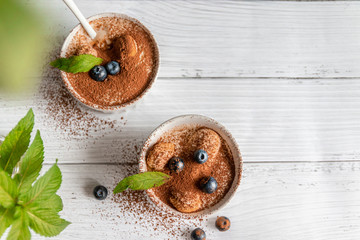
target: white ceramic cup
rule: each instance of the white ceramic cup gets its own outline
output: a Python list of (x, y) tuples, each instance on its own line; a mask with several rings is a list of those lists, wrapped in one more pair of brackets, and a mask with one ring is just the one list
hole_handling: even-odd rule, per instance
[(163, 123), (152, 132), (146, 141), (142, 149), (139, 162), (139, 169), (140, 173), (147, 171), (146, 157), (149, 150), (165, 133), (177, 127), (185, 125), (196, 125), (209, 128), (217, 132), (227, 143), (231, 151), (233, 157), (235, 168), (235, 175), (231, 187), (225, 196), (216, 204), (211, 207), (198, 212), (190, 213), (183, 213), (178, 211), (164, 203), (157, 197), (152, 189), (146, 191), (148, 196), (153, 203), (163, 211), (183, 215), (192, 215), (196, 216), (201, 215), (209, 215), (217, 211), (226, 205), (234, 195), (240, 183), (242, 172), (242, 159), (239, 148), (235, 140), (230, 133), (220, 124), (216, 121), (208, 117), (200, 115), (182, 115), (171, 119)]
[[(155, 53), (154, 70), (153, 77), (150, 81), (146, 89), (139, 95), (135, 98), (128, 102), (124, 103), (120, 105), (112, 106), (106, 106), (89, 103), (74, 89), (67, 77), (65, 72), (61, 71), (61, 76), (66, 87), (69, 91), (73, 97), (86, 106), (99, 111), (106, 112), (122, 111), (134, 107), (136, 103), (146, 95), (153, 85), (157, 77), (159, 68), (160, 60), (159, 51), (158, 46), (153, 36), (149, 30), (141, 23), (137, 20), (126, 15), (117, 13), (102, 13), (90, 17), (87, 19), (89, 22), (103, 17), (114, 17), (121, 18), (129, 20), (142, 28), (149, 35), (154, 46)], [(82, 29), (82, 25), (78, 24), (70, 33), (67, 37), (61, 49), (60, 57), (66, 57), (69, 45), (77, 32)]]

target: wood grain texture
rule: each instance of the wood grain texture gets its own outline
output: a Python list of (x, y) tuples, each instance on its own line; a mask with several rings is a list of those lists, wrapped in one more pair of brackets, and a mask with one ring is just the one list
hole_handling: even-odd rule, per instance
[[(152, 31), (160, 46), (161, 60), (161, 70), (158, 76), (165, 77), (360, 77), (360, 72), (360, 36), (360, 3), (355, 1), (350, 2), (346, 1), (334, 2), (320, 1), (316, 2), (278, 1), (195, 1), (137, 1), (103, 0), (92, 1), (84, 0), (76, 0), (79, 7), (87, 17), (102, 12), (118, 12), (127, 14), (140, 20)], [(60, 45), (70, 30), (77, 24), (77, 20), (60, 0), (29, 0), (28, 4), (39, 6), (49, 15), (48, 32), (54, 38), (55, 45)]]
[[(45, 139), (47, 161), (51, 162), (58, 157), (62, 163), (92, 163), (96, 162), (105, 163), (118, 162), (118, 160), (135, 162), (137, 158), (136, 152), (141, 148), (142, 143), (150, 133), (162, 122), (177, 115), (193, 113), (207, 115), (217, 120), (230, 130), (239, 144), (245, 162), (274, 161), (315, 161), (360, 160), (359, 144), (360, 140), (360, 81), (356, 79), (239, 79), (235, 78), (189, 79), (160, 78), (148, 96), (134, 108), (125, 113), (113, 114), (93, 113), (97, 118), (105, 120), (119, 120), (113, 129), (104, 124), (87, 127), (85, 123), (93, 120), (81, 118), (69, 120), (73, 123), (61, 128), (62, 105), (56, 106), (59, 112), (51, 115), (46, 109), (49, 103), (58, 99), (47, 99), (41, 96), (20, 101), (0, 101), (0, 135), (5, 135), (26, 112), (29, 107), (33, 105), (36, 115), (36, 127), (40, 129)], [(60, 79), (48, 79), (46, 86), (57, 91)], [(89, 137), (81, 136), (73, 136), (68, 132), (72, 129), (78, 132), (89, 131)], [(82, 113), (90, 110), (79, 106)], [(76, 127), (82, 123), (85, 127)], [(76, 102), (70, 97), (69, 101)], [(99, 129), (103, 125), (103, 130)]]
[[(357, 239), (360, 233), (360, 163), (308, 163), (254, 164), (250, 163), (244, 165), (244, 177), (234, 199), (222, 210), (199, 225), (191, 225), (191, 221), (186, 221), (176, 226), (188, 236), (188, 228), (203, 227), (206, 231), (209, 239), (245, 239), (250, 240), (265, 239), (272, 240), (335, 239), (350, 240)], [(151, 222), (156, 224), (156, 216), (151, 220), (141, 214), (135, 216), (129, 211), (121, 209), (112, 199), (112, 194), (103, 202), (94, 199), (91, 193), (94, 186), (100, 182), (111, 190), (119, 179), (123, 178), (126, 166), (120, 165), (107, 166), (103, 165), (62, 165), (61, 169), (63, 173), (63, 182), (59, 192), (64, 202), (64, 209), (61, 215), (72, 223), (57, 239), (168, 239), (172, 237), (164, 230), (154, 231)], [(217, 215), (226, 215), (232, 220), (232, 227), (228, 232), (220, 233), (213, 226)], [(132, 208), (139, 208), (142, 206), (134, 202)], [(32, 239), (44, 239), (34, 234)], [(172, 239), (189, 239), (184, 237)]]
[[(18, 98), (0, 95), (0, 135), (6, 135), (31, 106), (36, 114), (35, 128), (40, 129), (45, 142), (46, 170), (58, 157), (64, 180), (60, 192), (65, 204), (62, 216), (73, 223), (57, 239), (187, 239), (189, 230), (200, 225), (208, 232), (208, 239), (327, 240), (351, 240), (360, 238), (360, 64), (360, 2), (352, 1), (327, 2), (267, 1), (181, 1), (169, 1), (75, 0), (86, 17), (103, 12), (118, 12), (127, 14), (140, 20), (153, 32), (159, 44), (161, 55), (161, 65), (159, 77), (150, 93), (135, 108), (122, 113), (106, 114), (95, 112), (78, 104), (63, 88), (58, 72), (45, 66), (39, 92)], [(142, 143), (154, 128), (171, 117), (190, 113), (203, 114), (218, 120), (230, 130), (238, 142), (245, 162), (243, 179), (235, 198), (217, 215), (226, 215), (232, 219), (232, 227), (229, 232), (220, 233), (214, 228), (215, 214), (204, 221), (175, 219), (168, 229), (163, 226), (153, 227), (164, 217), (145, 211), (143, 216), (125, 208), (129, 203), (119, 195), (100, 202), (93, 198), (91, 192), (95, 185), (104, 184), (110, 191), (120, 179), (137, 171), (137, 159)], [(47, 16), (47, 36), (54, 47), (47, 55), (46, 61), (56, 58), (60, 46), (68, 33), (78, 22), (61, 0), (23, 0), (27, 4), (41, 9)], [(147, 201), (131, 202), (132, 208), (141, 208)], [(184, 236), (170, 236), (169, 230)], [(32, 239), (44, 239), (36, 235)]]

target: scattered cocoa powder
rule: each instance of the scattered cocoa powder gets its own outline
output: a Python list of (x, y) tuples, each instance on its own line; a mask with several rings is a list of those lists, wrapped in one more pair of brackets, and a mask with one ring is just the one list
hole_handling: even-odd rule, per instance
[(158, 62), (155, 46), (151, 37), (145, 29), (136, 23), (127, 19), (116, 17), (103, 17), (90, 22), (96, 31), (106, 31), (106, 36), (105, 40), (98, 42), (94, 42), (84, 33), (83, 29), (77, 32), (69, 46), (67, 54), (68, 57), (74, 55), (88, 51), (91, 55), (95, 49), (97, 57), (104, 59), (103, 65), (112, 60), (116, 60), (120, 63), (121, 69), (120, 73), (114, 76), (108, 75), (107, 79), (103, 82), (98, 82), (90, 78), (88, 73), (79, 73), (75, 74), (69, 73), (64, 73), (67, 77), (71, 86), (79, 96), (81, 101), (85, 103), (98, 108), (102, 108), (110, 106), (117, 106), (129, 102), (139, 96), (148, 86), (155, 76)]
[[(131, 225), (133, 229), (138, 230), (131, 233), (132, 236), (137, 236), (147, 237), (147, 239), (186, 239), (194, 228), (199, 227), (204, 228), (207, 224), (207, 217), (194, 216), (174, 214), (159, 210), (148, 198), (145, 191), (135, 191), (127, 190), (127, 191), (111, 196), (111, 200), (115, 202), (117, 208), (119, 208), (121, 213), (117, 216), (118, 220), (127, 225)], [(138, 173), (138, 164), (133, 164), (135, 165), (121, 166), (121, 174), (126, 174), (127, 176)], [(108, 218), (113, 217), (111, 209), (102, 211), (102, 217)], [(115, 176), (114, 187), (115, 187), (119, 180), (119, 178)], [(210, 234), (212, 230), (209, 227), (208, 233)], [(146, 235), (143, 235), (145, 231)], [(114, 229), (115, 231), (119, 229)]]
[[(226, 143), (221, 137), (216, 134), (212, 139), (207, 139), (206, 145), (202, 147), (209, 152), (214, 152), (217, 147), (217, 144), (220, 144), (220, 148), (216, 150), (216, 154), (210, 155), (208, 161), (203, 164), (199, 164), (193, 160), (193, 155), (196, 150), (197, 146), (205, 145), (203, 139), (204, 139), (203, 130), (210, 131), (214, 134), (216, 133), (209, 129), (196, 126), (183, 126), (164, 134), (158, 142), (163, 143), (170, 143), (175, 144), (175, 152), (173, 156), (180, 157), (184, 160), (185, 166), (183, 170), (179, 173), (172, 173), (167, 165), (163, 171), (173, 177), (165, 184), (153, 190), (156, 196), (165, 203), (173, 207), (173, 205), (170, 201), (170, 199), (176, 192), (185, 193), (191, 193), (194, 197), (199, 196), (202, 203), (198, 211), (211, 207), (221, 200), (226, 194), (231, 187), (235, 174), (235, 170), (233, 158), (229, 149)], [(209, 176), (214, 177), (218, 183), (218, 189), (212, 194), (207, 194), (200, 190), (199, 183), (202, 179)], [(216, 136), (220, 137), (220, 143), (218, 143)]]
[[(81, 142), (83, 137), (90, 138), (94, 138), (92, 133), (101, 131), (104, 135), (109, 131), (120, 131), (126, 123), (124, 116), (119, 116), (118, 119), (112, 119), (109, 115), (96, 113), (87, 107), (80, 104), (69, 92), (66, 88), (61, 78), (59, 70), (52, 68), (48, 65), (45, 65), (43, 71), (43, 78), (40, 84), (38, 92), (35, 97), (36, 107), (38, 110), (44, 113), (36, 117), (40, 118), (50, 128), (57, 130), (57, 135), (69, 139), (79, 139)], [(52, 50), (47, 57), (47, 62), (59, 57), (60, 42), (59, 45)]]

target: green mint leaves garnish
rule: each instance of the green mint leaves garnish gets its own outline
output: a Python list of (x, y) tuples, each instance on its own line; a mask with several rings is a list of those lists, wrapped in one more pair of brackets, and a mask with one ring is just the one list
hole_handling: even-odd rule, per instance
[(39, 234), (48, 237), (57, 235), (69, 225), (70, 223), (65, 220), (60, 218), (59, 213), (63, 208), (62, 200), (56, 193), (60, 186), (62, 181), (62, 174), (56, 162), (42, 177), (38, 178), (44, 159), (44, 148), (42, 139), (38, 130), (33, 141), (29, 147), (30, 135), (33, 129), (34, 123), (34, 115), (31, 108), (27, 114), (8, 135), (0, 146), (0, 238), (7, 228), (11, 226), (7, 239), (9, 240), (18, 239), (26, 240), (31, 238), (29, 227)]
[(114, 194), (122, 192), (129, 188), (129, 189), (136, 190), (144, 190), (160, 186), (165, 183), (170, 179), (170, 176), (164, 173), (160, 172), (143, 172), (145, 173), (136, 174), (125, 178), (121, 181), (118, 184), (113, 191)]
[(68, 57), (70, 58), (59, 58), (50, 63), (50, 65), (63, 71), (71, 73), (87, 72), (91, 70), (94, 66), (101, 64), (104, 60), (101, 58), (99, 58), (89, 54), (83, 54), (83, 55)]
[(0, 169), (2, 169), (8, 173), (12, 175), (13, 169), (27, 149), (30, 141), (30, 134), (32, 130), (34, 123), (34, 115), (31, 109), (24, 118), (20, 120), (14, 129), (8, 134), (3, 142), (0, 146)]

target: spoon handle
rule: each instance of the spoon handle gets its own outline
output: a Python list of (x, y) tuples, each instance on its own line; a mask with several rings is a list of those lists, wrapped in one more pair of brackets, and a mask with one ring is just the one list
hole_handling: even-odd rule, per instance
[(89, 23), (84, 16), (80, 11), (76, 5), (73, 0), (63, 0), (64, 2), (74, 14), (80, 22), (84, 28), (91, 38), (92, 39), (94, 39), (96, 36), (96, 31), (91, 27)]

